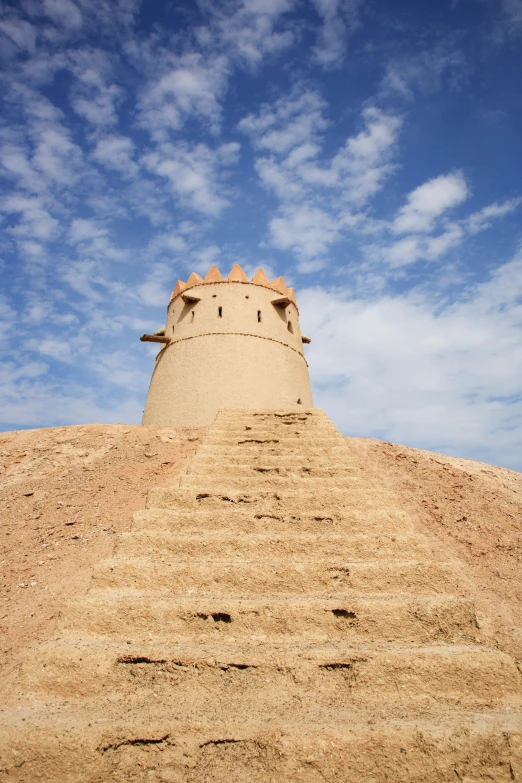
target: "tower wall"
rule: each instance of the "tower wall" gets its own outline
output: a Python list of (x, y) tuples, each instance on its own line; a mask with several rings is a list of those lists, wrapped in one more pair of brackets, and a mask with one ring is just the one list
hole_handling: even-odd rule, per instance
[[(143, 424), (182, 427), (202, 426), (211, 424), (220, 408), (263, 408), (267, 409), (313, 407), (308, 368), (304, 355), (297, 307), (292, 301), (285, 307), (273, 305), (273, 300), (281, 296), (274, 288), (249, 282), (224, 281), (202, 283), (187, 287), (170, 301), (164, 336), (172, 340), (158, 354), (143, 418)], [(200, 301), (186, 300), (191, 297)]]

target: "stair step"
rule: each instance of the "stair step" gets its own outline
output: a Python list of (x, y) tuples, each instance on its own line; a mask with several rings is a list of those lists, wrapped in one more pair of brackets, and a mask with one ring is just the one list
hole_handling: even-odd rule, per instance
[(198, 488), (160, 487), (149, 490), (147, 497), (147, 508), (180, 508), (193, 509), (206, 505), (212, 505), (216, 507), (227, 508), (234, 504), (243, 507), (247, 506), (251, 509), (270, 508), (275, 514), (279, 511), (287, 513), (297, 512), (302, 514), (303, 508), (322, 509), (329, 514), (338, 514), (355, 507), (359, 510), (375, 510), (385, 508), (395, 508), (397, 501), (393, 493), (381, 488), (368, 489), (356, 486), (349, 488), (325, 488), (325, 498), (318, 497), (319, 490), (286, 488), (268, 489), (261, 488), (254, 491), (241, 491), (233, 487), (206, 487), (202, 481)]
[(342, 437), (336, 427), (325, 419), (310, 417), (305, 420), (299, 420), (291, 418), (283, 419), (270, 418), (263, 420), (256, 417), (250, 419), (246, 418), (220, 422), (216, 421), (207, 432), (208, 435), (231, 434), (244, 431), (265, 432), (273, 432), (285, 436), (289, 434), (309, 435), (311, 433), (318, 433), (325, 437)]
[(209, 432), (213, 432), (230, 431), (242, 427), (247, 427), (258, 430), (267, 429), (272, 429), (277, 430), (283, 433), (288, 431), (291, 432), (297, 430), (301, 432), (316, 431), (321, 431), (333, 435), (339, 435), (339, 431), (331, 421), (326, 417), (319, 417), (313, 416), (293, 417), (259, 416), (248, 417), (248, 416), (230, 418), (227, 420), (216, 419), (209, 429)]
[(361, 478), (351, 470), (346, 470), (327, 467), (318, 468), (298, 467), (291, 468), (273, 467), (266, 465), (253, 466), (249, 467), (219, 464), (212, 467), (188, 466), (187, 470), (182, 474), (180, 486), (193, 486), (198, 488), (203, 484), (207, 486), (223, 485), (227, 487), (232, 486), (240, 486), (248, 489), (275, 485), (301, 487), (306, 491), (313, 489), (322, 492), (331, 487), (348, 488), (357, 487), (368, 491), (369, 485), (361, 483)]
[(199, 490), (203, 485), (207, 492), (223, 494), (227, 495), (232, 491), (236, 492), (241, 491), (251, 493), (267, 491), (278, 491), (297, 490), (301, 488), (306, 492), (324, 496), (329, 492), (335, 490), (344, 490), (352, 486), (357, 487), (357, 491), (361, 491), (361, 486), (358, 479), (353, 477), (309, 477), (270, 475), (234, 476), (233, 473), (223, 475), (218, 470), (213, 474), (187, 474), (180, 476), (179, 485), (180, 489)]
[(266, 459), (267, 458), (286, 460), (291, 459), (298, 459), (314, 461), (328, 461), (337, 463), (342, 460), (355, 465), (345, 441), (323, 449), (309, 447), (304, 449), (300, 440), (295, 439), (292, 444), (287, 443), (287, 439), (262, 439), (258, 441), (254, 438), (246, 438), (240, 443), (215, 444), (202, 441), (197, 450), (195, 455), (191, 461), (201, 461), (218, 458), (222, 460), (238, 461)]
[(305, 532), (245, 533), (238, 535), (238, 531), (216, 530), (205, 532), (171, 532), (152, 530), (135, 530), (120, 534), (116, 540), (115, 557), (148, 557), (155, 558), (166, 557), (195, 561), (209, 559), (241, 558), (245, 560), (255, 560), (262, 558), (302, 560), (304, 558), (346, 560), (390, 558), (398, 553), (405, 559), (424, 557), (429, 558), (434, 549), (424, 536), (383, 534), (365, 535), (349, 535), (330, 531), (330, 524), (321, 534)]
[(108, 645), (95, 640), (65, 641), (49, 642), (40, 647), (37, 661), (32, 655), (22, 664), (20, 683), (24, 691), (73, 699), (117, 692), (129, 703), (142, 700), (151, 691), (170, 711), (175, 700), (177, 719), (186, 719), (181, 701), (183, 696), (191, 712), (196, 710), (200, 721), (226, 708), (227, 713), (247, 716), (254, 709), (257, 716), (279, 713), (291, 704), (295, 716), (312, 708), (335, 711), (339, 721), (344, 719), (344, 711), (352, 705), (382, 704), (384, 698), (389, 706), (413, 704), (496, 708), (521, 705), (520, 675), (512, 658), (496, 650), (470, 646), (436, 646), (420, 648), (389, 646), (382, 650), (371, 646), (317, 649), (300, 654), (265, 648), (235, 649), (217, 648), (201, 649), (146, 645)]
[(285, 509), (263, 508), (254, 504), (234, 502), (221, 502), (212, 498), (204, 498), (198, 502), (198, 507), (194, 509), (181, 508), (174, 505), (170, 508), (151, 507), (135, 512), (133, 516), (133, 529), (164, 530), (175, 532), (183, 531), (188, 534), (203, 534), (209, 531), (228, 532), (236, 536), (254, 532), (278, 534), (308, 531), (319, 538), (333, 531), (342, 533), (346, 536), (363, 533), (380, 534), (414, 535), (414, 524), (411, 517), (399, 509), (341, 509), (334, 513), (316, 503), (311, 503), (304, 509), (289, 512)]
[(233, 426), (223, 427), (212, 427), (204, 437), (204, 443), (215, 442), (220, 439), (224, 442), (234, 439), (246, 440), (254, 438), (264, 440), (268, 438), (298, 440), (304, 443), (312, 443), (316, 439), (323, 443), (330, 443), (334, 445), (340, 445), (346, 442), (338, 431), (327, 429), (321, 426), (301, 428), (296, 426), (288, 427), (275, 426), (271, 425), (261, 426), (256, 424), (252, 426), (238, 424)]
[(285, 418), (292, 417), (299, 420), (309, 419), (318, 420), (322, 420), (333, 426), (333, 422), (329, 418), (323, 409), (315, 407), (298, 409), (294, 408), (283, 409), (257, 408), (226, 408), (220, 409), (214, 420), (213, 426), (220, 422), (226, 422), (240, 418), (246, 418), (250, 420), (261, 420), (270, 419), (279, 420)]
[(271, 448), (298, 449), (316, 454), (323, 453), (328, 454), (332, 448), (346, 449), (346, 443), (340, 435), (334, 436), (324, 435), (320, 433), (316, 434), (309, 433), (300, 435), (296, 432), (282, 433), (265, 430), (261, 431), (239, 430), (235, 432), (227, 430), (226, 432), (219, 432), (213, 431), (205, 436), (202, 445), (229, 448), (235, 447), (254, 448), (262, 447)]
[(233, 645), (246, 636), (264, 643), (269, 636), (273, 645), (292, 636), (293, 640), (326, 641), (352, 640), (358, 638), (393, 641), (424, 642), (436, 641), (453, 642), (476, 642), (479, 636), (473, 603), (465, 599), (449, 596), (425, 597), (393, 596), (338, 596), (334, 598), (313, 598), (266, 596), (256, 599), (169, 596), (141, 591), (91, 590), (88, 594), (68, 601), (61, 613), (58, 626), (69, 633), (79, 632), (89, 635), (99, 635), (115, 639), (171, 639), (173, 634), (178, 641), (196, 640), (200, 643), (212, 638), (229, 639)]
[(469, 783), (513, 783), (522, 764), (522, 722), (520, 716), (500, 711), (486, 715), (469, 711), (407, 717), (400, 714), (353, 708), (340, 726), (334, 719), (319, 724), (313, 712), (301, 720), (255, 719), (255, 710), (246, 721), (229, 720), (224, 710), (213, 721), (178, 720), (158, 711), (152, 697), (139, 712), (129, 710), (88, 712), (76, 716), (65, 709), (44, 709), (38, 714), (25, 713), (12, 719), (4, 731), (5, 768), (10, 779), (58, 781), (65, 783), (98, 783), (111, 780), (144, 782), (152, 780), (189, 783), (248, 783), (323, 783), (327, 781), (377, 783), (440, 783), (459, 780)]
[(317, 457), (312, 460), (297, 460), (292, 456), (269, 456), (264, 458), (258, 458), (247, 463), (244, 458), (240, 460), (236, 459), (226, 460), (221, 457), (217, 465), (215, 456), (210, 456), (203, 458), (193, 459), (187, 466), (184, 474), (193, 474), (200, 473), (203, 478), (210, 472), (212, 474), (218, 471), (224, 475), (252, 477), (261, 474), (285, 476), (289, 474), (300, 478), (319, 477), (317, 478), (349, 476), (361, 480), (362, 472), (355, 467), (348, 465), (340, 465), (334, 461), (327, 463), (323, 457)]
[(246, 561), (240, 559), (223, 561), (210, 560), (195, 562), (180, 562), (142, 558), (111, 558), (98, 563), (93, 569), (92, 584), (93, 589), (151, 590), (175, 595), (193, 592), (200, 595), (207, 591), (217, 595), (287, 594), (324, 595), (329, 596), (354, 590), (359, 592), (427, 595), (452, 593), (458, 590), (458, 580), (454, 566), (446, 563), (408, 561), (345, 562), (335, 561), (303, 562), (270, 560)]

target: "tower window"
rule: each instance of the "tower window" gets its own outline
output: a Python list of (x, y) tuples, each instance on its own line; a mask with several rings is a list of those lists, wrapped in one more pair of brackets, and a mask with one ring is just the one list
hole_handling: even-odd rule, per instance
[(218, 309), (218, 317), (222, 318), (222, 313), (223, 309), (222, 306), (219, 306)]
[(193, 309), (191, 312), (191, 322), (195, 321), (194, 320), (195, 315), (195, 311)]
[(288, 331), (289, 331), (292, 335), (294, 332), (293, 326), (291, 321), (288, 321), (287, 326)]
[(257, 321), (260, 322), (262, 321), (261, 312), (259, 309), (257, 312)]

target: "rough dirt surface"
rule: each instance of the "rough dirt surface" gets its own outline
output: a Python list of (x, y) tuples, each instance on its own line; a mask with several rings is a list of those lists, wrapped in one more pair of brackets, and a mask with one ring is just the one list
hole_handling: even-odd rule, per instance
[(84, 425), (0, 433), (0, 639), (0, 673), (11, 667), (21, 651), (30, 644), (48, 637), (53, 631), (53, 621), (65, 599), (87, 589), (92, 565), (111, 555), (115, 535), (130, 528), (134, 511), (144, 507), (146, 495), (150, 487), (171, 482), (197, 448), (203, 430), (115, 425)]
[[(2, 636), (0, 670), (11, 665), (23, 648), (52, 634), (53, 620), (64, 600), (88, 588), (92, 565), (111, 555), (115, 534), (131, 529), (132, 512), (144, 507), (148, 488), (172, 482), (196, 450), (204, 429), (178, 429), (124, 425), (85, 425), (0, 433), (0, 632)], [(422, 531), (435, 536), (447, 553), (465, 561), (476, 590), (475, 601), (489, 632), (495, 636), (500, 647), (522, 662), (522, 474), (502, 468), (366, 438), (347, 438), (355, 458), (366, 471), (398, 493), (406, 508), (417, 516)]]
[[(25, 458), (31, 479), (7, 480), (9, 512), (18, 503), (9, 534), (28, 528), (14, 552), (19, 560), (51, 549), (66, 562), (70, 579), (38, 579), (39, 571), (60, 566), (48, 557), (29, 561), (8, 592), (17, 598), (6, 618), (12, 633), (10, 691), (0, 707), (0, 773), (19, 783), (125, 783), (129, 780), (180, 783), (407, 783), (485, 782), (508, 783), (522, 776), (522, 691), (517, 572), (522, 488), (518, 474), (368, 440), (342, 438), (322, 411), (222, 411), (197, 442), (195, 433), (120, 427), (139, 456), (132, 466), (124, 453), (119, 463), (111, 454), (124, 444), (103, 432), (88, 452), (74, 435), (89, 428), (62, 429), (58, 443), (44, 443), (45, 431), (36, 432), (33, 451), (17, 443), (17, 455)], [(86, 480), (85, 452), (98, 455), (97, 482), (91, 486)], [(171, 465), (163, 468), (158, 454), (164, 439)], [(90, 525), (80, 519), (84, 507), (90, 507)], [(56, 623), (45, 615), (54, 600)], [(49, 461), (32, 456), (47, 448)], [(99, 551), (92, 543), (101, 526)], [(68, 494), (57, 493), (70, 478)]]
[(435, 537), (449, 557), (457, 557), (467, 565), (467, 574), (479, 618), (489, 636), (493, 637), (500, 648), (514, 656), (522, 671), (522, 473), (486, 464), (364, 438), (348, 438), (353, 455), (364, 468), (398, 495), (404, 506), (419, 522), (419, 532)]

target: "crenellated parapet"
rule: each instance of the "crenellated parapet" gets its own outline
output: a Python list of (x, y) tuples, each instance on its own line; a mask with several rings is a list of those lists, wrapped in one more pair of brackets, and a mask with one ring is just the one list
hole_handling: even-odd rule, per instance
[(206, 284), (225, 283), (233, 282), (236, 283), (249, 283), (261, 286), (272, 290), (296, 304), (295, 293), (293, 287), (287, 287), (283, 277), (270, 281), (262, 268), (257, 271), (250, 281), (239, 263), (235, 264), (229, 274), (227, 278), (224, 278), (217, 267), (213, 265), (204, 278), (193, 271), (185, 283), (179, 279), (172, 293), (171, 300), (178, 296), (183, 294), (187, 289)]

